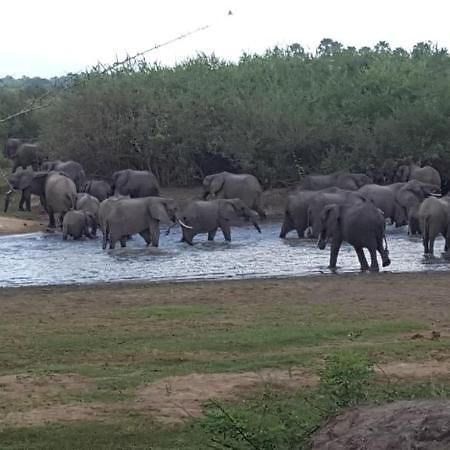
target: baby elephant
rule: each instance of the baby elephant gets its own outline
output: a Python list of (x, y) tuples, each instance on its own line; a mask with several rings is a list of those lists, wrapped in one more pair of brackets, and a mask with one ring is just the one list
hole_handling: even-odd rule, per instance
[(255, 218), (257, 214), (246, 206), (241, 199), (235, 199), (218, 199), (207, 201), (194, 201), (188, 204), (183, 210), (182, 219), (190, 228), (182, 227), (183, 236), (181, 241), (193, 245), (192, 241), (195, 235), (202, 233), (208, 233), (208, 240), (213, 241), (219, 227), (222, 231), (226, 241), (231, 241), (230, 221), (236, 217), (240, 217), (251, 221), (256, 229), (261, 232)]
[(63, 240), (67, 240), (68, 236), (72, 236), (74, 240), (80, 239), (83, 235), (89, 238), (95, 238), (96, 221), (92, 213), (80, 210), (71, 210), (66, 213), (63, 220)]

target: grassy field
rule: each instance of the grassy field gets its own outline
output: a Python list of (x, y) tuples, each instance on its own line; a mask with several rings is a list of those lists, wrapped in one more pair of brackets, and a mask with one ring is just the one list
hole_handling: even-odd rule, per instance
[[(381, 274), (377, 275), (327, 276), (303, 279), (147, 285), (5, 289), (0, 290), (0, 448), (79, 449), (103, 448), (182, 449), (223, 448), (303, 448), (311, 433), (330, 410), (329, 401), (340, 407), (361, 402), (450, 395), (450, 314), (448, 295), (450, 280), (447, 274), (418, 274), (404, 275)], [(370, 376), (366, 381), (366, 368), (370, 368)]]

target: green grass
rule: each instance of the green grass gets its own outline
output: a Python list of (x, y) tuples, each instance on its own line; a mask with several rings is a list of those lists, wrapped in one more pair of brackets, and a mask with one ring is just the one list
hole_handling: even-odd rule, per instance
[[(153, 288), (136, 290), (120, 287), (107, 290), (69, 291), (49, 290), (23, 300), (19, 290), (16, 297), (5, 297), (0, 303), (0, 375), (27, 374), (41, 382), (53, 374), (78, 374), (88, 383), (86, 388), (60, 390), (45, 396), (13, 400), (0, 394), (0, 449), (113, 448), (160, 449), (205, 449), (223, 428), (230, 435), (230, 425), (222, 412), (212, 405), (208, 406), (208, 414), (185, 426), (167, 427), (153, 420), (151, 415), (131, 408), (125, 412), (111, 411), (99, 422), (81, 421), (4, 429), (1, 424), (1, 412), (28, 411), (30, 400), (35, 408), (57, 405), (133, 405), (144, 385), (168, 376), (203, 373), (255, 371), (267, 368), (303, 368), (307, 373), (320, 374), (327, 359), (340, 356), (352, 363), (369, 360), (379, 362), (428, 360), (432, 352), (448, 356), (450, 339), (409, 339), (415, 333), (430, 334), (431, 324), (425, 317), (408, 315), (405, 319), (385, 305), (375, 308), (352, 308), (336, 302), (303, 302), (298, 301), (248, 302), (246, 293), (230, 302), (209, 300), (211, 287), (193, 291), (188, 300), (168, 302), (165, 296), (177, 298), (184, 287), (167, 287), (167, 292)], [(323, 420), (323, 393), (316, 389), (295, 394), (265, 387), (245, 392), (239, 400), (223, 401), (224, 408), (261, 440), (272, 441), (275, 446), (260, 448), (303, 448), (311, 430)], [(384, 384), (378, 380), (368, 383), (364, 402), (431, 396), (450, 396), (446, 383)], [(121, 302), (128, 295), (132, 296), (129, 301)], [(215, 295), (224, 295), (220, 288)]]

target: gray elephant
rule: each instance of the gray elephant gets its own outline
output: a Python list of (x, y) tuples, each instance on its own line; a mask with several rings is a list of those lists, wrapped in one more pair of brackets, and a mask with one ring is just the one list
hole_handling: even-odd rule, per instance
[(23, 142), (19, 139), (12, 138), (7, 141), (4, 150), (4, 156), (12, 160), (13, 164), (12, 172), (14, 173), (20, 166), (24, 170), (31, 166), (36, 171), (40, 168), (43, 160), (42, 151), (40, 145), (37, 143), (31, 143)]
[(139, 233), (145, 240), (147, 244), (157, 248), (159, 244), (160, 228), (160, 222), (168, 222), (179, 223), (182, 227), (186, 226), (179, 218), (177, 203), (173, 199), (158, 197), (128, 198), (119, 198), (111, 201), (112, 197), (101, 203), (107, 202), (106, 207), (100, 208), (100, 219), (102, 223), (103, 241), (103, 249), (105, 249), (109, 240), (109, 249), (114, 249), (117, 241), (120, 241), (122, 247), (126, 247), (126, 237)]
[[(13, 183), (13, 188), (16, 183), (17, 189), (21, 189), (27, 203), (27, 207), (29, 207), (29, 199), (32, 193), (40, 196), (41, 202), (49, 216), (49, 228), (55, 228), (55, 214), (59, 214), (61, 225), (64, 214), (68, 211), (75, 208), (76, 200), (76, 188), (74, 183), (65, 173), (55, 172), (44, 172), (46, 171), (36, 172), (24, 171), (13, 175), (10, 179)], [(7, 193), (5, 201), (5, 212), (9, 204), (9, 199), (12, 191)]]
[(345, 203), (354, 204), (368, 202), (370, 202), (358, 192), (342, 190), (338, 190), (335, 192), (318, 192), (317, 195), (312, 198), (308, 210), (308, 227), (304, 235), (309, 238), (316, 238), (319, 236), (320, 226), (320, 215), (325, 206), (331, 204), (347, 204)]
[(410, 180), (415, 180), (420, 181), (424, 183), (431, 184), (439, 187), (440, 190), (441, 186), (441, 178), (439, 172), (431, 166), (427, 166), (421, 167), (413, 163), (408, 164), (403, 164), (399, 166), (394, 176), (393, 182), (406, 182)]
[(432, 195), (439, 195), (441, 189), (432, 184), (428, 184), (415, 180), (411, 180), (401, 186), (397, 189), (396, 196), (397, 202), (404, 208), (408, 221), (408, 234), (414, 235), (420, 233), (419, 223), (417, 214), (420, 205), (424, 199)]
[(206, 176), (203, 181), (203, 200), (212, 199), (232, 199), (239, 198), (250, 208), (256, 211), (263, 220), (266, 216), (262, 202), (262, 194), (263, 190), (257, 178), (250, 174), (234, 174), (227, 172), (222, 172)]
[(159, 196), (160, 192), (160, 189), (158, 181), (153, 173), (149, 171), (144, 171), (127, 169), (114, 172), (112, 179), (112, 190), (115, 195), (128, 195), (132, 198), (138, 198), (152, 196)]
[(252, 210), (240, 199), (218, 199), (207, 201), (194, 201), (190, 203), (183, 208), (182, 217), (183, 222), (192, 228), (182, 227), (183, 236), (181, 241), (193, 245), (193, 239), (197, 234), (204, 233), (208, 233), (208, 240), (213, 241), (217, 231), (220, 227), (226, 241), (231, 241), (231, 221), (236, 218), (243, 218), (251, 221), (255, 228), (260, 232), (261, 231), (255, 217), (256, 213)]
[(296, 230), (298, 237), (302, 239), (309, 225), (308, 210), (311, 205), (314, 198), (316, 196), (320, 193), (333, 193), (342, 192), (342, 190), (336, 187), (332, 187), (318, 191), (314, 190), (302, 190), (300, 189), (289, 195), (286, 204), (283, 222), (280, 233), (280, 238), (285, 238), (288, 233), (293, 230)]
[(13, 159), (16, 154), (17, 150), (20, 146), (22, 144), (22, 140), (17, 138), (9, 138), (6, 142), (3, 150), (3, 154), (5, 158), (9, 159)]
[(449, 248), (450, 238), (450, 197), (444, 197), (440, 199), (433, 197), (428, 197), (421, 204), (418, 211), (418, 219), (423, 242), (424, 254), (434, 256), (434, 243), (436, 238), (440, 233), (445, 239), (445, 245), (444, 250), (447, 252)]
[(67, 161), (53, 160), (55, 161), (47, 161), (42, 164), (42, 169), (48, 171), (56, 171), (63, 172), (69, 176), (73, 180), (78, 191), (80, 191), (81, 187), (85, 185), (86, 179), (85, 171), (80, 163), (71, 160)]
[(93, 219), (94, 226), (92, 229), (92, 233), (95, 237), (97, 228), (100, 203), (97, 198), (89, 194), (85, 193), (78, 193), (77, 196), (75, 209), (83, 211), (90, 213)]
[(92, 179), (94, 180), (89, 180), (81, 187), (80, 191), (87, 193), (97, 198), (101, 202), (111, 196), (113, 193), (111, 184), (108, 181), (104, 180)]
[(302, 190), (321, 190), (332, 187), (337, 187), (346, 190), (357, 190), (361, 187), (367, 184), (372, 184), (373, 180), (363, 173), (336, 172), (328, 175), (306, 175), (300, 186)]
[(397, 228), (407, 224), (407, 217), (405, 208), (398, 202), (396, 195), (396, 191), (404, 185), (395, 186), (391, 188), (390, 186), (383, 186), (375, 184), (369, 184), (360, 188), (358, 192), (369, 200), (383, 212), (385, 219), (390, 219), (392, 223), (394, 223)]
[[(9, 184), (12, 189), (21, 191), (21, 197), (19, 203), (19, 210), (24, 212), (24, 203), (27, 210), (31, 212), (31, 196), (32, 194), (40, 197), (42, 207), (45, 207), (45, 186), (39, 178), (35, 178), (36, 173), (28, 169), (17, 172), (11, 175), (8, 179)], [(15, 191), (11, 190), (6, 193), (5, 199), (4, 212), (7, 212), (9, 206), (11, 195)]]
[(365, 247), (369, 250), (371, 260), (370, 271), (376, 272), (380, 270), (377, 259), (377, 251), (381, 254), (383, 268), (390, 265), (389, 253), (387, 247), (387, 243), (384, 247), (385, 237), (385, 220), (382, 214), (376, 206), (367, 201), (354, 204), (331, 204), (324, 207), (320, 214), (320, 224), (318, 246), (321, 250), (325, 249), (328, 241), (331, 241), (331, 246), (329, 268), (335, 271), (340, 247), (344, 241), (354, 247), (359, 260), (362, 272), (368, 270), (369, 266), (363, 251)]
[(80, 239), (81, 237), (85, 236), (89, 238), (94, 238), (96, 229), (96, 221), (94, 217), (91, 213), (87, 211), (77, 210), (69, 210), (64, 216), (62, 226), (62, 236), (63, 240), (67, 240), (68, 236), (72, 236), (74, 240)]

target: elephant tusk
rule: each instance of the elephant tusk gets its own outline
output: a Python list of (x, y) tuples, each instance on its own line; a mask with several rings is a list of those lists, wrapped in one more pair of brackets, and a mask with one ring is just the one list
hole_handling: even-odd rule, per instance
[(16, 189), (12, 188), (5, 194), (8, 196), (9, 196), (15, 192), (15, 190)]
[(434, 193), (430, 193), (430, 197), (431, 196), (438, 198), (441, 198), (442, 196), (442, 194)]
[(186, 224), (180, 219), (178, 217), (177, 222), (184, 228), (191, 229), (194, 228)]

